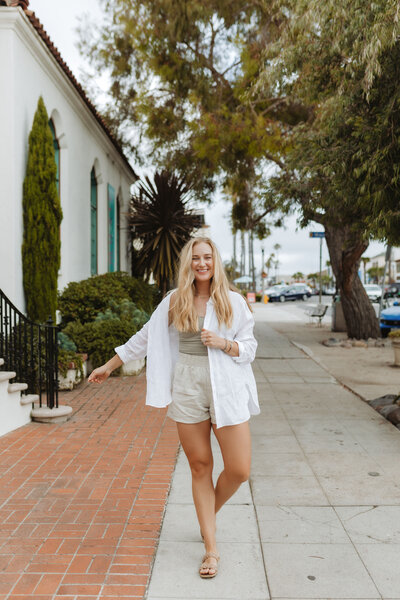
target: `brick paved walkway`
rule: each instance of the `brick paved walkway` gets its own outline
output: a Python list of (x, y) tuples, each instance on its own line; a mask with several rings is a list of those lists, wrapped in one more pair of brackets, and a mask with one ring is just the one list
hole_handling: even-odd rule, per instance
[(60, 403), (73, 406), (74, 413), (70, 421), (60, 425), (30, 424), (0, 438), (0, 600), (65, 600), (132, 599), (143, 598), (148, 581), (178, 447), (175, 423), (166, 418), (166, 409), (152, 409), (144, 405), (145, 379), (143, 374), (138, 377), (112, 378), (100, 386), (86, 384), (74, 391), (61, 394)]

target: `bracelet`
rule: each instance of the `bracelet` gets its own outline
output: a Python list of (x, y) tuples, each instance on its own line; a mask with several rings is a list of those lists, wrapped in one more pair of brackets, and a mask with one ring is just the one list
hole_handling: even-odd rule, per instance
[[(232, 348), (232, 342), (230, 340), (226, 340), (226, 342), (223, 350), (224, 350), (228, 355), (231, 350)], [(226, 352), (226, 348), (229, 341), (229, 348)]]

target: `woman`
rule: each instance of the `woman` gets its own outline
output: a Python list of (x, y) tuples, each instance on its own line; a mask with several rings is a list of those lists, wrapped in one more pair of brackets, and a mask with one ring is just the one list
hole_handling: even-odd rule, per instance
[[(192, 488), (195, 507), (206, 551), (199, 572), (202, 578), (213, 578), (217, 573), (219, 556), (216, 543), (216, 513), (249, 476), (251, 457), (251, 443), (249, 425), (250, 415), (259, 413), (256, 385), (250, 364), (254, 359), (257, 343), (253, 335), (254, 319), (246, 302), (240, 294), (231, 290), (216, 246), (209, 238), (199, 237), (190, 239), (181, 252), (177, 289), (164, 298), (144, 327), (125, 344), (115, 349), (116, 355), (104, 365), (94, 370), (88, 381), (101, 383), (117, 368), (129, 360), (147, 357), (147, 391), (146, 404), (158, 407), (168, 406), (168, 416), (176, 421), (181, 444), (188, 459), (192, 475)], [(213, 460), (210, 437), (212, 427), (221, 449), (224, 465), (215, 487), (212, 478)]]

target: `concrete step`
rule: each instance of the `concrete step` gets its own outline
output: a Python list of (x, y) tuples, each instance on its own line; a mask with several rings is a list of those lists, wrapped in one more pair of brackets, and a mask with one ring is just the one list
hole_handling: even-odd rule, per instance
[(24, 405), (33, 404), (36, 402), (39, 402), (39, 395), (35, 394), (29, 394), (27, 395), (22, 395), (21, 397), (20, 404), (24, 406)]
[(8, 385), (8, 392), (11, 393), (19, 392), (27, 389), (28, 388), (28, 384), (26, 383), (13, 383)]
[(6, 381), (11, 379), (15, 377), (16, 375), (16, 373), (14, 372), (0, 371), (0, 382)]

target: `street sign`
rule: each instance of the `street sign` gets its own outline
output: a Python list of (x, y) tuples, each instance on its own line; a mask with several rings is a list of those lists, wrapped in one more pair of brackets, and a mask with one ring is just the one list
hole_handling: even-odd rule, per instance
[(325, 232), (309, 232), (309, 237), (314, 238), (324, 238), (325, 236)]
[(247, 292), (247, 299), (249, 303), (255, 303), (256, 301), (256, 294), (252, 292)]

